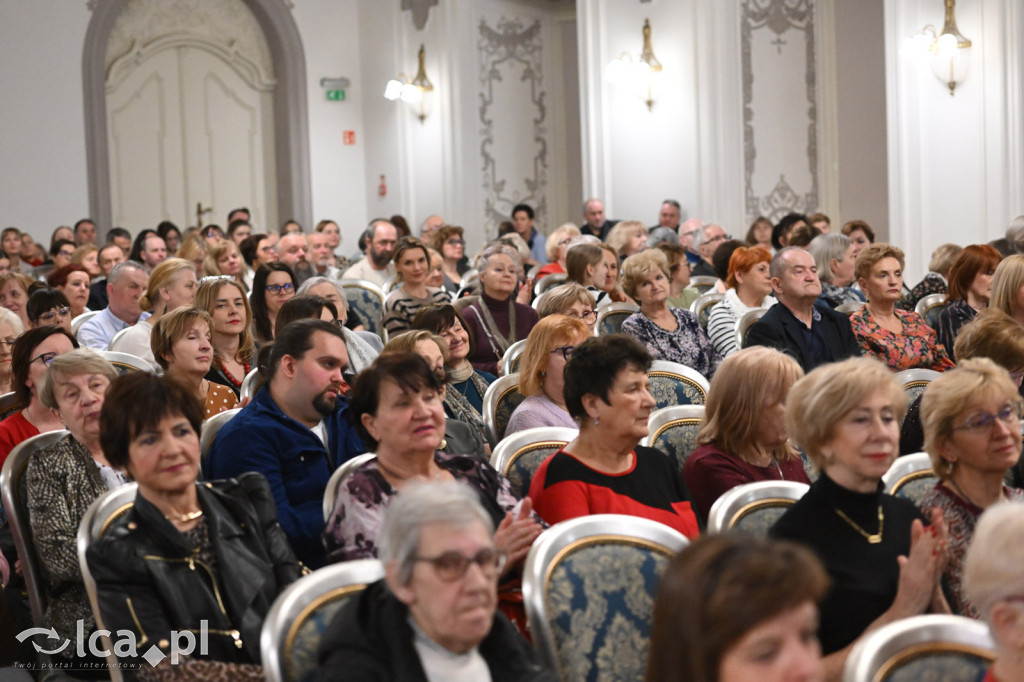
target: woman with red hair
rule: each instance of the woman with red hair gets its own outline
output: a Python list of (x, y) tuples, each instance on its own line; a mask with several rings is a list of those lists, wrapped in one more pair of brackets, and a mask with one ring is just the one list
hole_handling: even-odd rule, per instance
[(770, 306), (776, 301), (771, 295), (772, 289), (769, 268), (772, 256), (768, 250), (760, 246), (737, 248), (730, 258), (724, 299), (713, 307), (709, 317), (707, 331), (713, 345), (720, 356), (725, 357), (739, 350), (736, 342), (735, 333), (738, 320), (751, 309)]
[(938, 339), (945, 347), (951, 359), (955, 361), (953, 346), (959, 330), (981, 310), (988, 307), (991, 294), (993, 277), (995, 270), (1001, 259), (1001, 254), (993, 247), (986, 244), (976, 244), (965, 247), (954, 263), (949, 272), (946, 305), (939, 317), (937, 333)]

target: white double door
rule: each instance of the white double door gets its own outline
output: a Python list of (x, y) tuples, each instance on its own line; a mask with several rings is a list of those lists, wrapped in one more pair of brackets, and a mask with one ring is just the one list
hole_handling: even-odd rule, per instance
[(259, 228), (273, 229), (277, 221), (272, 92), (251, 85), (236, 69), (215, 55), (197, 46), (178, 46), (151, 55), (107, 91), (107, 112), (113, 225), (134, 231), (156, 227), (161, 220), (170, 220), (182, 228), (197, 224), (197, 204), (213, 209), (203, 217), (203, 224), (223, 224), (230, 209), (247, 206)]

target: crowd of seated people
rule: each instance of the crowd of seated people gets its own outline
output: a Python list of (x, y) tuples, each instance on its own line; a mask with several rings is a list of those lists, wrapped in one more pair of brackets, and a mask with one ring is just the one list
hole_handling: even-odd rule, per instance
[[(923, 612), (949, 612), (989, 622), (995, 634), (1010, 638), (1003, 598), (972, 586), (972, 545), (985, 511), (1021, 497), (1020, 439), (1024, 255), (1004, 256), (990, 244), (939, 246), (920, 285), (903, 286), (904, 250), (879, 240), (865, 221), (848, 221), (838, 235), (822, 215), (755, 220), (743, 240), (731, 240), (723, 227), (681, 217), (678, 203), (664, 202), (657, 226), (606, 220), (599, 200), (587, 201), (583, 227), (566, 224), (546, 235), (531, 207), (516, 206), (507, 235), (469, 254), (464, 229), (431, 215), (417, 237), (399, 220), (373, 220), (355, 258), (342, 254), (338, 223), (326, 219), (308, 236), (296, 221), (259, 233), (246, 210), (204, 229), (108, 230), (101, 246), (93, 222), (55, 230), (48, 250), (16, 230), (0, 234), (0, 388), (0, 460), (34, 435), (66, 429), (68, 435), (31, 455), (26, 472), (26, 503), (46, 601), (45, 626), (73, 638), (76, 623), (130, 631), (166, 652), (170, 633), (210, 625), (210, 649), (175, 665), (195, 677), (261, 675), (259, 629), (279, 592), (306, 572), (353, 559), (380, 558), (387, 575), (339, 613), (323, 637), (320, 679), (336, 679), (340, 668), (403, 679), (554, 679), (529, 650), (522, 610), (521, 569), (544, 528), (570, 519), (608, 513), (639, 516), (666, 524), (694, 542), (669, 565), (654, 611), (648, 679), (748, 680), (784, 663), (814, 679), (837, 679), (851, 646), (880, 625)], [(576, 435), (538, 465), (520, 495), (490, 461), (485, 397), (511, 347), (523, 340), (516, 387), (524, 400), (510, 415), (504, 437), (535, 427), (572, 427)], [(647, 375), (654, 359), (681, 363), (711, 382), (695, 450), (683, 463), (642, 444), (655, 406)], [(737, 485), (772, 479), (811, 484), (761, 541), (702, 536), (714, 501)], [(131, 481), (139, 484), (132, 508), (86, 555), (97, 586), (99, 614), (87, 602), (74, 542), (81, 518), (94, 499)], [(883, 494), (880, 479), (899, 454), (927, 451), (939, 483), (917, 504)], [(0, 525), (5, 613), (30, 627), (21, 566), (5, 527)], [(703, 322), (688, 306), (706, 289), (689, 286), (692, 269), (713, 275), (722, 298)], [(893, 374), (916, 367), (946, 372), (909, 405)], [(384, 291), (382, 311), (351, 308), (344, 279), (369, 280)], [(616, 334), (596, 327), (600, 311), (616, 301), (636, 306)], [(949, 297), (935, 329), (912, 309), (926, 294), (947, 292)], [(202, 421), (241, 406), (224, 424), (200, 463)], [(105, 661), (68, 649), (72, 676), (95, 676)], [(137, 357), (153, 371), (115, 369), (101, 354), (111, 349)], [(772, 632), (786, 632), (772, 664), (754, 654)], [(372, 452), (333, 492), (327, 482), (340, 465)], [(768, 310), (738, 339), (737, 320), (755, 307)], [(565, 283), (534, 289), (534, 281), (561, 272)], [(325, 520), (324, 498), (335, 499)]]

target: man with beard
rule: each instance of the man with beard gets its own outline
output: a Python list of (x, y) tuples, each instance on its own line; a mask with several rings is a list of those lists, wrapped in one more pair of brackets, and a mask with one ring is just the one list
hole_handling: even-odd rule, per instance
[(315, 274), (308, 257), (309, 247), (305, 234), (300, 233), (290, 233), (281, 237), (277, 246), (278, 260), (291, 268), (300, 285)]
[(361, 440), (347, 418), (348, 402), (344, 395), (348, 388), (341, 376), (349, 362), (343, 334), (335, 324), (321, 320), (307, 319), (290, 323), (278, 332), (265, 365), (265, 383), (249, 404), (219, 431), (203, 466), (207, 479), (233, 478), (247, 471), (258, 471), (269, 481), (279, 521), (299, 559), (312, 569), (325, 565), (325, 554), (320, 538), (325, 525), (322, 509), (322, 502), (328, 479), (337, 466), (364, 451)]
[(397, 229), (390, 223), (382, 218), (372, 221), (367, 231), (367, 246), (366, 257), (356, 263), (345, 271), (344, 278), (366, 280), (383, 287), (387, 281), (394, 278), (395, 271), (392, 259), (397, 241)]

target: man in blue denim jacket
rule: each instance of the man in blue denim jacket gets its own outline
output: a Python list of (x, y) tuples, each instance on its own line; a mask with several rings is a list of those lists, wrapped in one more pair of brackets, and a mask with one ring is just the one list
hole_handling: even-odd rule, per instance
[(348, 367), (348, 357), (340, 328), (328, 322), (310, 319), (294, 322), (278, 332), (264, 370), (266, 382), (248, 406), (218, 432), (203, 468), (207, 478), (214, 479), (235, 477), (247, 471), (255, 471), (264, 475), (270, 484), (280, 523), (299, 559), (312, 569), (325, 564), (324, 550), (320, 540), (324, 525), (322, 502), (328, 478), (338, 465), (365, 451), (356, 430), (347, 421), (348, 404), (342, 393), (345, 385), (341, 374)]

